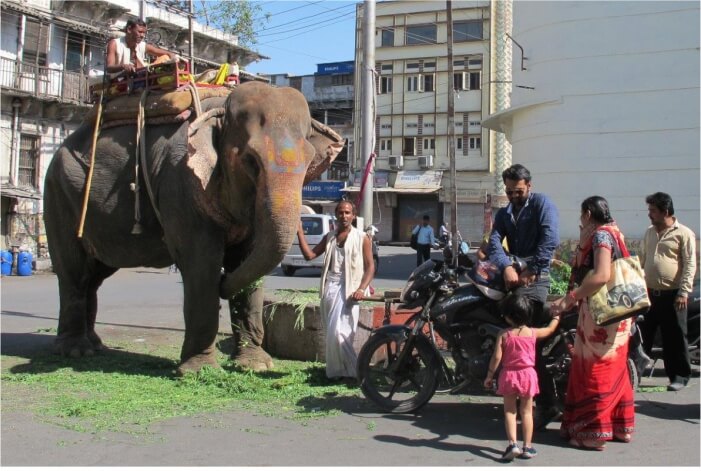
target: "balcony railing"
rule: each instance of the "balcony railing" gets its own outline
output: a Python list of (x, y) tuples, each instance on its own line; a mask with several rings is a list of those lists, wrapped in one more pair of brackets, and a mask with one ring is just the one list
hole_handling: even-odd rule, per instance
[(54, 68), (25, 63), (6, 58), (0, 58), (0, 86), (12, 90), (29, 94), (39, 98), (57, 98), (62, 101), (88, 104), (92, 102), (88, 89), (88, 77), (80, 73), (66, 71)]

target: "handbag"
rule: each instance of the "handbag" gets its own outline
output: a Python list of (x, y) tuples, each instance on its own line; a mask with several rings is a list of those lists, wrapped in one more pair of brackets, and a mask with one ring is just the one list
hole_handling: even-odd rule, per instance
[(623, 255), (616, 258), (611, 264), (611, 275), (609, 281), (595, 293), (588, 297), (588, 307), (595, 323), (600, 326), (606, 326), (645, 313), (651, 306), (643, 271), (637, 256), (630, 256), (625, 246), (621, 247), (621, 241), (617, 238), (618, 245), (616, 253)]
[(416, 233), (412, 233), (410, 241), (410, 247), (415, 250), (418, 248), (418, 232), (420, 231), (420, 227), (419, 229)]
[(415, 250), (418, 248), (418, 234), (412, 234), (410, 242), (410, 247)]

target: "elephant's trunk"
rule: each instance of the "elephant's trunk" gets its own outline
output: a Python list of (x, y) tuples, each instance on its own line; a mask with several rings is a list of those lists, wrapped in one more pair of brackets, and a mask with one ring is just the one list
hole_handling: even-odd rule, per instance
[(290, 248), (300, 219), (301, 192), (305, 176), (307, 161), (304, 154), (309, 152), (308, 144), (301, 142), (279, 152), (272, 152), (276, 148), (269, 139), (263, 145), (263, 152), (256, 152), (265, 162), (257, 175), (255, 187), (255, 214), (251, 222), (253, 231), (251, 250), (240, 265), (233, 271), (225, 274), (220, 287), (221, 298), (229, 299), (258, 279), (271, 271), (278, 265)]

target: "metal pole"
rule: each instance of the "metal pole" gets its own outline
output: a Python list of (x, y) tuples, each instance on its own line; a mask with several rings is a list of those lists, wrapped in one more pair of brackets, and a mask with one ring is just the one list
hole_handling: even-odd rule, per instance
[(193, 28), (194, 14), (194, 9), (193, 0), (189, 0), (188, 4), (189, 10), (188, 20), (189, 34), (189, 54), (190, 60), (189, 62), (190, 74), (194, 75), (195, 71), (194, 66), (194, 32)]
[[(364, 164), (361, 174), (363, 177), (374, 149), (374, 133), (375, 121), (374, 98), (375, 93), (374, 86), (375, 54), (375, 0), (364, 0), (363, 31), (363, 51), (362, 90), (362, 105), (361, 109), (362, 129), (361, 137), (362, 145), (362, 156)], [(373, 198), (374, 176), (374, 159), (370, 166), (368, 177), (363, 190), (360, 214), (366, 227), (373, 223)]]
[[(456, 173), (455, 150), (454, 101), (454, 74), (453, 51), (453, 35), (452, 4), (451, 0), (446, 0), (447, 20), (447, 49), (448, 71), (448, 103), (447, 107), (448, 119), (448, 153), (450, 169), (451, 195), (450, 193), (450, 224), (452, 244), (453, 261), (453, 265), (457, 267), (458, 257), (458, 245), (457, 228), (458, 224), (457, 217), (457, 196)], [(463, 145), (468, 145), (468, 143), (463, 143)]]

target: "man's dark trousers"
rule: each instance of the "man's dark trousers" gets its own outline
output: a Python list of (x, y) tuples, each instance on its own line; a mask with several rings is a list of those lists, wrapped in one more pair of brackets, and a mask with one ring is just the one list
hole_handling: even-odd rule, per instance
[(640, 325), (645, 352), (650, 355), (652, 349), (657, 328), (660, 328), (662, 340), (664, 368), (667, 375), (672, 383), (678, 378), (688, 380), (691, 374), (691, 370), (687, 336), (687, 309), (677, 311), (675, 307), (675, 300), (677, 296), (678, 290), (648, 290), (651, 306), (648, 312), (644, 314), (644, 321)]
[(430, 244), (417, 244), (417, 266), (421, 265), (425, 261), (430, 260), (430, 252), (431, 248)]

